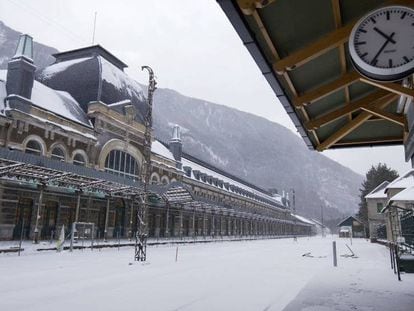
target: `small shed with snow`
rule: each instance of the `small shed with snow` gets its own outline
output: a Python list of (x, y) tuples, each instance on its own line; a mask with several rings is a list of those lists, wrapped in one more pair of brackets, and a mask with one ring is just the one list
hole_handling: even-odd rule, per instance
[(353, 216), (349, 216), (343, 220), (337, 225), (339, 228), (339, 237), (355, 237), (362, 238), (366, 237), (364, 224), (360, 220)]

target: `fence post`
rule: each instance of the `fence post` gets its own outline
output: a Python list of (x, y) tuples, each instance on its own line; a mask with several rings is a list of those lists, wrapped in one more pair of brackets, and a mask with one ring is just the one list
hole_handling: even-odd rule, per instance
[(333, 241), (333, 263), (334, 267), (337, 267), (337, 254), (336, 245), (336, 241)]

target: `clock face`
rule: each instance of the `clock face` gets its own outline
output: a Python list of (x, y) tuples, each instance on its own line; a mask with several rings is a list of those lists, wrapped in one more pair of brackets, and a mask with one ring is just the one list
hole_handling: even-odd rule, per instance
[(414, 72), (414, 10), (410, 8), (401, 6), (387, 6), (369, 13), (356, 23), (351, 33), (349, 43), (349, 50), (352, 61), (356, 69), (362, 74), (371, 79), (382, 81), (393, 81), (402, 79)]

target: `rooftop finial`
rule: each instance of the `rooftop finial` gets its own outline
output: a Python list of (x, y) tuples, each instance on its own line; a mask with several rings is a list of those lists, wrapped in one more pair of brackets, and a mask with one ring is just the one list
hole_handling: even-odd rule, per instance
[(26, 34), (21, 34), (19, 40), (14, 57), (12, 58), (15, 59), (23, 56), (24, 57), (30, 60), (33, 60), (33, 39), (30, 35)]

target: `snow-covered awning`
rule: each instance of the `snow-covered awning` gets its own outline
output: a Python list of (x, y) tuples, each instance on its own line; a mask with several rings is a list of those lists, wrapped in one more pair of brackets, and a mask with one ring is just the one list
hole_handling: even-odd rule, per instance
[(381, 211), (381, 213), (382, 213), (386, 212), (389, 208), (394, 207), (399, 208), (397, 209), (411, 210), (412, 207), (414, 203), (414, 186), (408, 188), (401, 191), (389, 199), (386, 205)]
[(296, 218), (300, 221), (307, 224), (314, 225), (316, 224), (312, 221), (302, 216), (295, 214), (291, 213), (292, 216)]
[(390, 201), (397, 202), (410, 202), (414, 203), (414, 186), (413, 186), (403, 190), (392, 197), (391, 197)]
[(414, 169), (411, 169), (401, 176), (397, 178), (389, 184), (386, 188), (385, 192), (386, 192), (390, 189), (403, 189), (408, 188), (414, 186)]

